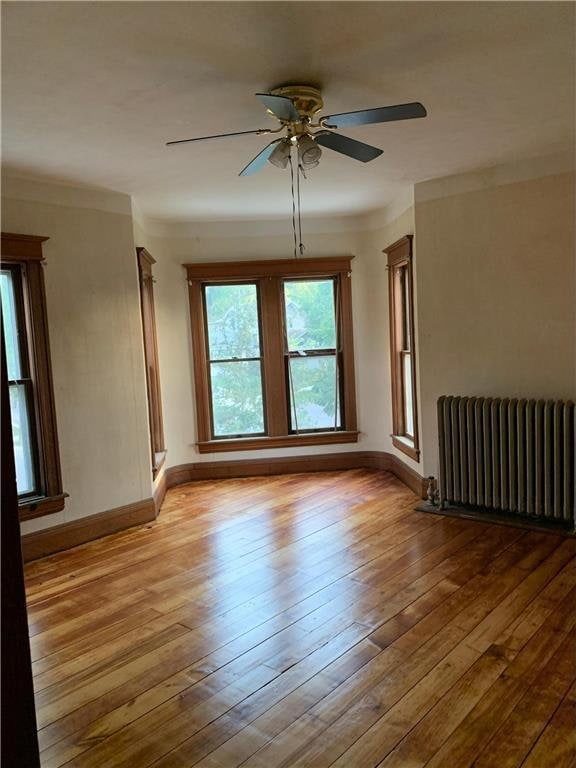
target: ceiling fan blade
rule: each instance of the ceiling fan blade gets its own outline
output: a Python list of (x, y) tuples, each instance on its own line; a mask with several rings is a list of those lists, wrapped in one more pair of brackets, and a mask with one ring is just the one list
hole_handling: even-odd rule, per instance
[(418, 118), (424, 117), (428, 114), (425, 108), (419, 101), (412, 103), (357, 111), (337, 114), (322, 118), (322, 122), (332, 127), (338, 128), (365, 124), (376, 123)]
[(257, 155), (240, 171), (239, 176), (244, 176), (251, 175), (264, 167), (268, 159), (280, 141), (281, 143), (285, 139), (276, 139), (269, 144)]
[(257, 93), (256, 96), (269, 112), (273, 114), (279, 119), (286, 122), (299, 122), (301, 118), (292, 100), (285, 96)]
[(316, 133), (314, 137), (317, 143), (323, 146), (353, 158), (362, 162), (368, 162), (374, 159), (383, 153), (382, 150), (346, 136), (327, 131)]
[(210, 139), (223, 138), (241, 135), (256, 134), (263, 134), (270, 133), (271, 129), (258, 129), (256, 130), (244, 131), (222, 134), (180, 140), (170, 141), (166, 143), (166, 146), (191, 142), (208, 140)]

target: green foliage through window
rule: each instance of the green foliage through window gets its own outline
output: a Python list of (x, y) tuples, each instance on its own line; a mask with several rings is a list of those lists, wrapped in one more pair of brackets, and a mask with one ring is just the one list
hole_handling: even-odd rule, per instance
[(205, 289), (210, 366), (213, 429), (214, 437), (264, 434), (263, 392), (260, 356), (260, 341), (257, 286), (252, 283), (241, 284), (207, 285)]
[[(310, 430), (340, 428), (339, 382), (337, 378), (336, 306), (333, 279), (288, 280), (284, 282), (284, 294), (287, 342), (289, 355), (289, 388), (291, 429), (298, 432)], [(319, 355), (319, 350), (331, 354)], [(292, 353), (298, 353), (298, 358)]]
[(318, 280), (296, 280), (284, 282), (284, 289), (286, 324), (288, 347), (289, 351), (334, 349), (336, 345), (334, 289), (334, 281), (330, 279)]

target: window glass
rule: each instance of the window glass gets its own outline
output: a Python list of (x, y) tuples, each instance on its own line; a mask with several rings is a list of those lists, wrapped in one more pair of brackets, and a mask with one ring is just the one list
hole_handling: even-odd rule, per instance
[(289, 351), (334, 349), (336, 345), (334, 286), (334, 279), (321, 279), (317, 280), (296, 280), (284, 282), (284, 295), (287, 343)]
[(2, 270), (0, 273), (0, 289), (2, 309), (3, 326), (6, 352), (8, 379), (13, 381), (21, 378), (21, 366), (18, 331), (14, 281), (11, 270)]
[(410, 353), (404, 353), (403, 358), (403, 379), (404, 401), (404, 406), (405, 432), (407, 436), (414, 437), (414, 408), (412, 392), (412, 362)]
[(340, 428), (340, 409), (335, 355), (328, 356), (289, 357), (290, 373), (289, 377), (291, 410), (291, 430), (300, 432), (308, 430)]
[(260, 356), (260, 342), (258, 316), (258, 301), (256, 284), (231, 284), (229, 285), (209, 285), (205, 286), (206, 312), (210, 360), (220, 360), (256, 358)]
[(29, 494), (34, 491), (36, 486), (34, 468), (29, 414), (25, 386), (21, 384), (11, 384), (9, 388), (10, 392), (10, 403), (15, 464), (16, 473), (17, 489), (19, 495)]
[(243, 284), (205, 285), (206, 323), (208, 334), (213, 432), (215, 438), (263, 434), (265, 430), (258, 295), (257, 287), (253, 282)]
[(409, 303), (408, 276), (407, 267), (400, 267), (401, 295), (401, 301), (402, 305), (401, 309), (402, 317), (402, 348), (406, 350), (410, 350), (411, 344), (411, 332), (409, 314)]
[(260, 361), (212, 362), (210, 365), (214, 437), (223, 437), (264, 433), (264, 422), (261, 367)]

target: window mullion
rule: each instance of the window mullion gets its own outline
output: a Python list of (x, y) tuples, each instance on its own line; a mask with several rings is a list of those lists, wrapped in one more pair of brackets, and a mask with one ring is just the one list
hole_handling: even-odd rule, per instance
[(269, 436), (288, 435), (288, 415), (286, 385), (284, 370), (284, 341), (283, 324), (282, 287), (281, 280), (277, 277), (269, 277), (260, 279), (261, 312), (262, 344), (266, 416)]

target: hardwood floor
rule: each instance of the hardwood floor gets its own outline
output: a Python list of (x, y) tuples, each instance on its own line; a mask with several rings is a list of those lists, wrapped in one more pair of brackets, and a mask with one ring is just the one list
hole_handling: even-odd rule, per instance
[(549, 534), (413, 512), (416, 497), (393, 476), (379, 471), (355, 471), (193, 483), (170, 491), (157, 521), (27, 565), (27, 581), (40, 743), (44, 768), (189, 768), (293, 768), (333, 766), (341, 768), (513, 768), (566, 768), (575, 764), (576, 659), (576, 541)]

